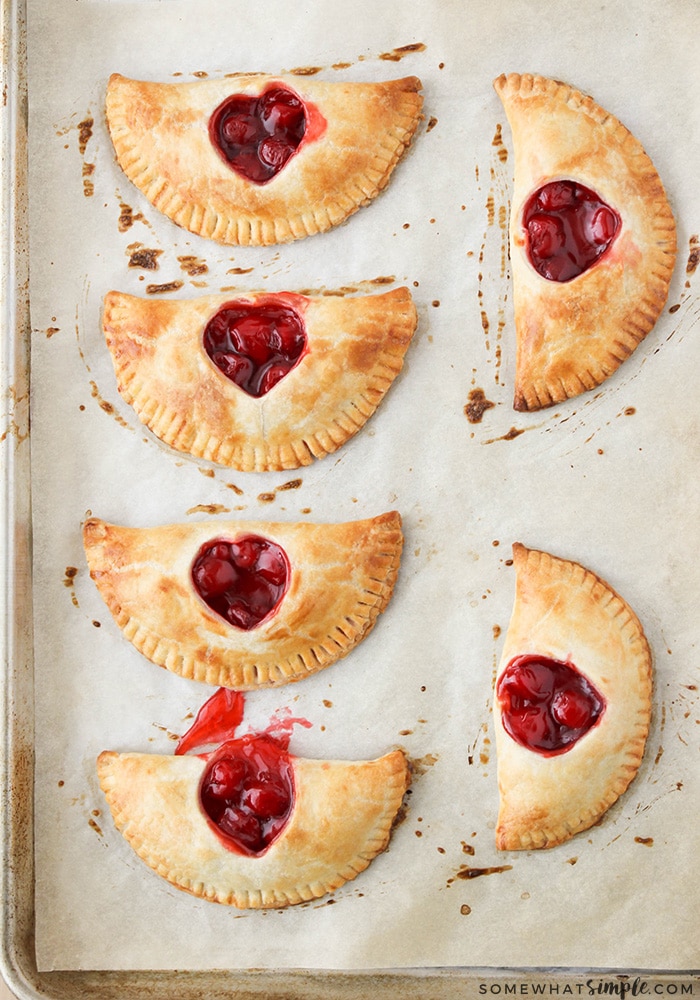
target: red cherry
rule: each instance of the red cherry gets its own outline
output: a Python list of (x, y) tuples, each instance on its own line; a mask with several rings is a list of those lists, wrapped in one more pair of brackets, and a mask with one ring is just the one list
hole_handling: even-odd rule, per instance
[(585, 727), (591, 715), (591, 704), (583, 693), (569, 688), (557, 693), (552, 702), (552, 715), (558, 723), (571, 729), (579, 729)]
[(242, 791), (247, 774), (247, 768), (245, 762), (239, 758), (223, 758), (215, 763), (210, 772), (205, 788), (205, 793), (215, 799), (232, 800)]
[(244, 790), (241, 797), (241, 803), (258, 817), (264, 819), (282, 816), (290, 806), (289, 792), (281, 785), (272, 783), (260, 783)]
[(237, 577), (235, 569), (229, 561), (207, 555), (202, 559), (197, 568), (195, 579), (199, 587), (209, 595), (217, 596), (222, 594), (235, 585)]
[(219, 828), (237, 843), (249, 851), (256, 852), (262, 849), (264, 845), (261, 824), (259, 819), (250, 813), (234, 806), (229, 806), (224, 811), (219, 821)]
[(297, 145), (305, 130), (305, 117), (303, 105), (299, 99), (289, 91), (278, 89), (267, 92), (261, 100), (262, 111), (261, 117), (269, 134), (274, 135), (283, 133), (297, 137)]
[(252, 537), (237, 541), (231, 544), (231, 556), (237, 566), (243, 569), (251, 569), (255, 564), (259, 554), (260, 548)]
[(260, 124), (258, 119), (254, 116), (246, 114), (232, 115), (225, 119), (222, 125), (222, 134), (228, 143), (239, 146), (243, 146), (254, 143), (259, 137), (260, 133)]
[(294, 151), (292, 147), (286, 139), (276, 136), (270, 136), (262, 141), (258, 148), (258, 154), (262, 162), (278, 171), (282, 168)]
[(271, 390), (275, 385), (283, 379), (290, 369), (288, 365), (280, 362), (269, 366), (265, 371), (260, 382), (261, 393), (265, 394)]
[(551, 258), (564, 244), (564, 233), (560, 222), (555, 217), (544, 215), (535, 215), (528, 221), (527, 228), (530, 239), (530, 244), (533, 254), (540, 258)]
[(609, 243), (614, 236), (617, 228), (617, 219), (613, 212), (605, 206), (601, 206), (593, 214), (590, 226), (591, 239), (595, 243), (600, 245)]
[(573, 183), (566, 181), (550, 182), (542, 188), (539, 193), (539, 204), (546, 212), (559, 211), (573, 205), (576, 199), (576, 188)]

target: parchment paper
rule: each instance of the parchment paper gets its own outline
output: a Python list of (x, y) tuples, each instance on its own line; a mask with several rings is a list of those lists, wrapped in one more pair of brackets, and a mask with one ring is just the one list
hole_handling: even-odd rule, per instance
[[(696, 484), (700, 464), (699, 303), (691, 249), (699, 229), (698, 6), (681, 0), (548, 3), (342, 0), (321, 2), (29, 0), (33, 484), (36, 657), (36, 942), (39, 969), (377, 968), (430, 966), (691, 968), (698, 965), (697, 599), (699, 578)], [(346, 659), (298, 685), (247, 696), (246, 726), (262, 726), (287, 707), (314, 726), (296, 730), (290, 749), (301, 756), (362, 759), (401, 745), (418, 765), (407, 817), (369, 870), (330, 898), (284, 911), (242, 912), (191, 898), (147, 870), (115, 830), (97, 785), (94, 760), (103, 748), (169, 753), (211, 690), (152, 666), (122, 638), (87, 575), (79, 532), (87, 512), (124, 524), (147, 525), (221, 516), (339, 522), (394, 508), (404, 516), (406, 545), (395, 597), (368, 639)], [(175, 281), (174, 298), (227, 289), (352, 289), (364, 294), (407, 283), (421, 318), (404, 370), (369, 424), (337, 454), (296, 473), (242, 475), (173, 453), (154, 440), (120, 398), (100, 328), (101, 300), (111, 287), (138, 294)], [(555, 76), (588, 92), (639, 136), (664, 179), (679, 225), (679, 260), (666, 310), (642, 346), (601, 389), (536, 415), (517, 415), (511, 408), (514, 343), (506, 233), (512, 175), (510, 132), (490, 81), (511, 70)], [(416, 73), (424, 82), (425, 120), (385, 194), (335, 231), (279, 248), (226, 249), (189, 235), (158, 215), (122, 175), (113, 158), (101, 108), (110, 72), (158, 80), (185, 80), (240, 71), (278, 72), (316, 68), (319, 80), (375, 80)], [(510, 546), (516, 540), (580, 562), (608, 580), (640, 615), (653, 649), (656, 677), (653, 724), (642, 769), (630, 789), (595, 828), (552, 851), (499, 854), (494, 845), (497, 792), (490, 701), (494, 673), (514, 596)], [(493, 404), (478, 423), (464, 411), (477, 389)], [(156, 251), (157, 271), (128, 266), (138, 248)]]

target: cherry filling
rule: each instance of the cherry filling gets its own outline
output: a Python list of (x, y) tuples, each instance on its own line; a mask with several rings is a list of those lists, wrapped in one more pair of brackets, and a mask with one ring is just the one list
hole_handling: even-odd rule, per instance
[(500, 706), (503, 726), (510, 736), (522, 746), (546, 755), (554, 755), (567, 751), (597, 723), (605, 708), (604, 698), (588, 680), (572, 665), (534, 654), (514, 657), (499, 679), (496, 691)]
[(306, 346), (306, 335), (302, 318), (295, 309), (276, 301), (257, 303), (233, 302), (225, 304), (208, 323), (203, 333), (203, 346), (210, 359), (223, 374), (251, 396), (258, 398), (270, 391), (298, 362)]
[(290, 816), (294, 800), (293, 768), (290, 756), (280, 745), (264, 736), (250, 735), (224, 743), (211, 758), (200, 785), (200, 803), (225, 845), (248, 855), (257, 856), (264, 852), (283, 830)]
[(263, 184), (273, 178), (296, 152), (306, 132), (307, 116), (304, 102), (289, 89), (277, 86), (268, 89), (258, 97), (236, 94), (229, 97), (216, 108), (209, 121), (210, 140), (219, 154), (232, 169), (254, 183)]
[(602, 256), (612, 243), (620, 227), (621, 219), (615, 210), (602, 201), (595, 192), (573, 181), (563, 180), (548, 183), (535, 192), (526, 203), (523, 213), (523, 224), (527, 233), (527, 246), (532, 266), (544, 277), (553, 281), (566, 282), (586, 271)]
[(256, 627), (277, 609), (286, 591), (290, 570), (288, 559), (283, 549), (274, 542), (255, 535), (249, 535), (234, 541), (215, 539), (202, 546), (193, 562), (191, 576), (196, 591), (209, 608), (233, 626), (247, 631)]

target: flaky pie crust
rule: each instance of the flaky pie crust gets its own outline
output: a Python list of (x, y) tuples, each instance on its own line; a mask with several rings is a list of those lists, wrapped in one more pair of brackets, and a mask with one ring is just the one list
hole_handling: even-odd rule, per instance
[[(403, 540), (400, 515), (394, 510), (369, 519), (337, 524), (285, 523), (218, 520), (144, 528), (117, 526), (91, 516), (83, 525), (83, 541), (91, 577), (124, 636), (149, 660), (179, 675), (208, 684), (242, 690), (277, 686), (302, 679), (344, 657), (366, 637), (391, 598), (398, 573)], [(209, 609), (196, 592), (191, 580), (191, 566), (202, 544), (216, 538), (235, 539), (251, 532), (275, 541), (285, 550), (291, 567), (288, 588), (277, 611), (249, 632), (234, 628)]]
[[(666, 302), (676, 254), (676, 233), (673, 215), (659, 175), (638, 140), (615, 118), (587, 96), (562, 82), (537, 75), (510, 73), (493, 81), (510, 123), (515, 161), (510, 231), (510, 244), (516, 335), (515, 409), (525, 411), (550, 406), (598, 386), (626, 360), (654, 325)], [(522, 213), (528, 197), (541, 186), (556, 179), (571, 179), (591, 188), (621, 216), (621, 228), (611, 246), (593, 266), (573, 280), (564, 283), (550, 281), (538, 274), (528, 259)]]
[(347, 762), (309, 760), (291, 756), (295, 787), (295, 800), (290, 820), (277, 840), (259, 857), (249, 857), (227, 848), (215, 834), (199, 803), (199, 786), (208, 763), (198, 756), (161, 756), (152, 754), (103, 752), (97, 760), (98, 777), (116, 826), (137, 854), (154, 871), (174, 885), (198, 897), (242, 908), (281, 907), (314, 899), (334, 891), (362, 872), (379, 853), (385, 850), (410, 779), (408, 764), (403, 752), (396, 750), (374, 761)]
[[(266, 471), (298, 468), (335, 451), (359, 430), (372, 415), (401, 370), (418, 320), (415, 306), (407, 288), (399, 288), (382, 294), (356, 297), (299, 295), (295, 293), (210, 295), (191, 300), (144, 299), (114, 291), (106, 295), (103, 312), (103, 330), (112, 358), (120, 394), (149, 429), (169, 446), (200, 458), (243, 471)], [(258, 399), (250, 396), (218, 370), (205, 351), (201, 340), (205, 326), (224, 304), (235, 301), (249, 303), (275, 302), (293, 307), (303, 318), (308, 344), (299, 362), (271, 391)]]
[(652, 684), (651, 653), (640, 622), (626, 602), (597, 575), (577, 564), (516, 543), (513, 547), (516, 582), (515, 600), (497, 674), (497, 681), (515, 656), (535, 653), (563, 662), (571, 662), (605, 698), (605, 709), (599, 720), (570, 750), (555, 756), (544, 756), (518, 744), (504, 730), (498, 698), (493, 697), (500, 803), (496, 834), (496, 844), (501, 851), (551, 847), (592, 826), (627, 789), (641, 763), (650, 723)]
[[(185, 83), (160, 83), (132, 80), (115, 73), (109, 79), (106, 96), (106, 120), (119, 164), (126, 175), (158, 210), (187, 230), (226, 245), (265, 245), (282, 243), (328, 230), (374, 199), (387, 184), (395, 166), (410, 143), (421, 118), (420, 80), (414, 76), (382, 82), (325, 82), (296, 76), (244, 75)], [(316, 106), (328, 124), (322, 137), (303, 143), (275, 178), (261, 186), (235, 173), (222, 159), (209, 139), (208, 125), (211, 114), (230, 94), (260, 95), (268, 86), (282, 84)]]

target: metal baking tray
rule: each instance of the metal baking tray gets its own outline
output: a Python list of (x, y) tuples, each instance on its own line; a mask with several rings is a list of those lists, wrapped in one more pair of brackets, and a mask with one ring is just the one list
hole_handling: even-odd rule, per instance
[[(448, 969), (341, 972), (268, 971), (156, 972), (38, 972), (34, 952), (33, 769), (33, 696), (30, 439), (29, 373), (30, 361), (27, 158), (26, 10), (24, 0), (0, 0), (2, 15), (2, 268), (0, 279), (3, 414), (0, 435), (2, 479), (0, 527), (3, 564), (0, 642), (2, 647), (0, 760), (2, 768), (0, 807), (2, 975), (18, 998), (112, 997), (127, 1000), (131, 997), (173, 998), (281, 998), (358, 1000), (362, 998), (456, 998), (531, 993), (592, 995), (596, 983), (603, 982), (605, 991), (619, 995), (645, 993), (691, 993), (700, 991), (700, 978), (688, 972), (646, 973), (641, 970), (541, 969)], [(70, 914), (56, 914), (56, 919), (70, 919)]]

